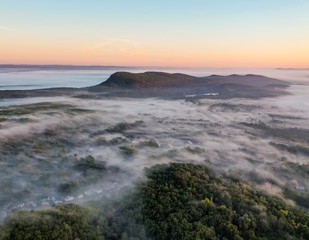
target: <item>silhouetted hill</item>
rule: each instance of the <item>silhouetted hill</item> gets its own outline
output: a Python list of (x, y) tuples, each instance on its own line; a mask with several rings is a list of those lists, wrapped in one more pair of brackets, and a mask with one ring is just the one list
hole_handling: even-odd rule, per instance
[(172, 74), (161, 72), (151, 72), (139, 73), (121, 72), (117, 72), (112, 74), (108, 80), (99, 85), (112, 87), (133, 88), (141, 88), (164, 87), (172, 87), (186, 85), (190, 84), (194, 84), (194, 80), (198, 78), (195, 77), (178, 73)]
[(92, 87), (75, 89), (73, 88), (59, 88), (28, 90), (10, 90), (0, 91), (0, 98), (14, 98), (50, 96), (74, 96), (80, 98), (92, 98), (129, 97), (138, 98), (157, 97), (171, 99), (186, 99), (191, 101), (202, 98), (218, 98), (222, 99), (239, 98), (251, 98), (274, 97), (286, 94), (285, 88), (289, 86), (287, 82), (263, 76), (250, 74), (246, 75), (237, 75), (235, 74), (227, 76), (213, 75), (206, 77), (196, 77), (179, 73), (149, 72), (141, 73), (117, 72), (108, 77), (110, 78), (98, 85)]
[(281, 86), (288, 86), (288, 83), (283, 81), (279, 80), (258, 75), (254, 75), (250, 74), (246, 75), (237, 75), (235, 74), (227, 76), (212, 75), (208, 77), (196, 77), (188, 75), (178, 73), (170, 74), (171, 73), (157, 72), (134, 73), (126, 72), (117, 72), (112, 74), (108, 80), (98, 85), (101, 86), (123, 88), (158, 88), (181, 87), (197, 87), (218, 86), (226, 84), (231, 84), (249, 86), (255, 87), (276, 86), (276, 87)]

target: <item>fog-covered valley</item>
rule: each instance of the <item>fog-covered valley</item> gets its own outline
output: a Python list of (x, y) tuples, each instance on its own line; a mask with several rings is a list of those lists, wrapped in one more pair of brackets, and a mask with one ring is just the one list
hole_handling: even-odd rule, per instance
[(134, 186), (143, 176), (144, 168), (162, 163), (177, 162), (190, 162), (204, 164), (223, 175), (230, 175), (247, 180), (263, 191), (281, 197), (290, 204), (308, 208), (309, 190), (309, 144), (309, 109), (307, 99), (309, 86), (293, 85), (288, 90), (290, 94), (276, 98), (223, 100), (217, 99), (201, 99), (197, 101), (175, 100), (164, 100), (156, 98), (135, 99), (125, 98), (117, 98), (94, 100), (65, 97), (48, 98), (48, 102), (2, 107), (0, 111), (1, 126), (0, 128), (1, 190), (0, 198), (1, 220), (12, 210), (48, 208), (63, 203), (72, 203), (85, 204), (93, 200), (111, 198)]
[[(134, 74), (123, 72), (113, 74), (107, 81), (89, 88), (64, 88), (29, 90), (0, 90), (0, 233), (0, 239), (32, 239), (34, 228), (38, 239), (50, 235), (60, 238), (103, 239), (170, 239), (169, 228), (162, 230), (169, 223), (174, 230), (174, 221), (190, 221), (191, 230), (183, 231), (188, 226), (179, 224), (180, 232), (192, 234), (187, 239), (210, 239), (215, 236), (219, 239), (229, 236), (230, 224), (239, 229), (232, 234), (248, 240), (251, 233), (243, 223), (250, 216), (254, 235), (274, 239), (279, 235), (294, 236), (306, 239), (309, 219), (308, 214), (309, 204), (309, 106), (308, 100), (309, 86), (306, 80), (306, 71), (289, 70), (262, 72), (266, 76), (249, 74), (239, 75), (221, 71), (221, 75), (214, 75), (200, 78), (196, 71), (195, 76), (157, 72)], [(212, 216), (204, 223), (203, 216)], [(285, 78), (279, 78), (286, 71)], [(197, 208), (198, 214), (190, 208)], [(235, 215), (224, 220), (230, 214)], [(246, 73), (238, 70), (238, 74)]]
[(91, 2), (46, 0), (42, 1), (1, 1), (0, 9), (0, 240), (309, 240), (309, 33), (309, 1), (270, 0), (252, 1), (97, 1)]

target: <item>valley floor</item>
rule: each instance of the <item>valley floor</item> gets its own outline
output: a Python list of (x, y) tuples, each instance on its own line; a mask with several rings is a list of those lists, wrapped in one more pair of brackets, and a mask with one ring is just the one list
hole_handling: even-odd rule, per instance
[[(151, 168), (159, 164), (177, 163), (181, 164), (190, 163), (211, 169), (223, 179), (237, 179), (266, 196), (276, 196), (285, 210), (301, 208), (308, 212), (309, 206), (309, 108), (307, 99), (309, 86), (292, 85), (288, 90), (291, 94), (282, 96), (257, 99), (240, 98), (226, 99), (197, 99), (190, 101), (183, 99), (137, 98), (114, 97), (96, 98), (56, 97), (26, 98), (6, 100), (0, 109), (0, 217), (10, 224), (17, 220), (13, 217), (20, 211), (37, 210), (37, 214), (51, 214), (42, 209), (61, 209), (72, 204), (79, 206), (92, 206), (99, 202), (108, 204), (133, 190), (148, 178), (145, 168)], [(153, 236), (157, 239), (177, 239), (177, 235), (160, 235), (157, 231), (157, 227), (148, 227), (153, 223), (146, 222), (145, 236)], [(205, 200), (206, 207), (208, 200), (216, 205), (222, 204), (205, 193), (190, 200), (199, 201)], [(306, 229), (298, 228), (298, 230), (285, 231), (286, 236), (307, 236)], [(206, 220), (207, 233), (222, 239)], [(300, 225), (306, 226), (308, 220), (298, 220)], [(240, 233), (244, 228), (232, 221)], [(180, 224), (176, 212), (175, 225)], [(238, 234), (246, 240), (249, 235)], [(287, 224), (292, 224), (291, 219), (297, 224), (292, 216)], [(125, 234), (133, 234), (127, 229)], [(28, 213), (22, 212), (28, 219)], [(303, 219), (308, 219), (308, 215), (304, 215)], [(164, 199), (164, 191), (160, 193)], [(233, 203), (229, 208), (234, 209)], [(151, 221), (158, 221), (152, 217)], [(277, 212), (275, 216), (279, 219)]]

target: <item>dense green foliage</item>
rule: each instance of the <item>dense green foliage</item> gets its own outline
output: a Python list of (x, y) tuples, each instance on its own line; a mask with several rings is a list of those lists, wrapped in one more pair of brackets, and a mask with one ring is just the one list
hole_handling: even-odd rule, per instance
[(301, 191), (296, 191), (293, 189), (286, 187), (284, 190), (284, 196), (290, 199), (291, 199), (298, 204), (298, 205), (303, 207), (309, 209), (309, 200), (308, 202), (309, 197), (309, 193)]
[(94, 216), (88, 209), (77, 206), (69, 204), (70, 205), (62, 205), (50, 210), (31, 212), (25, 212), (13, 213), (11, 217), (8, 220), (8, 224), (4, 226), (1, 232), (1, 239), (6, 240), (14, 240), (12, 239), (21, 240), (46, 239), (59, 239), (63, 240), (74, 239), (90, 239), (97, 240), (104, 239), (99, 229), (96, 228), (96, 224)]
[(8, 218), (2, 230), (2, 239), (48, 239), (71, 239), (184, 239), (301, 239), (309, 239), (309, 214), (302, 210), (291, 207), (279, 199), (267, 196), (255, 190), (250, 185), (239, 180), (218, 176), (204, 166), (189, 164), (158, 165), (146, 171), (147, 181), (141, 181), (135, 190), (119, 200), (115, 200), (103, 204), (98, 202), (90, 204), (94, 210), (71, 205), (60, 206), (53, 210), (15, 213)]
[(280, 239), (309, 239), (309, 215), (299, 210), (291, 208), (278, 199), (266, 196), (256, 191), (249, 185), (236, 180), (220, 178), (216, 176), (204, 166), (198, 166), (190, 164), (172, 164), (168, 167), (159, 167), (149, 172), (148, 176), (150, 180), (144, 190), (143, 201), (143, 213), (145, 225), (149, 235), (153, 236), (157, 239)]

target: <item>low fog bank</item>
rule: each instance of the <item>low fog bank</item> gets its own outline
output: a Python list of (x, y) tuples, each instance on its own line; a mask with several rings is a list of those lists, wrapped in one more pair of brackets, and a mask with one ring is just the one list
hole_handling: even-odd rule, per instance
[(0, 99), (0, 107), (6, 107), (16, 105), (20, 105), (33, 104), (43, 102), (55, 102), (59, 103), (67, 101), (69, 101), (69, 98), (65, 97), (56, 97), (58, 98), (52, 97), (29, 97), (27, 98), (13, 98), (9, 99), (3, 98), (5, 99)]
[(126, 188), (132, 186), (142, 178), (145, 167), (150, 167), (156, 164), (174, 162), (190, 162), (204, 164), (223, 174), (247, 179), (262, 190), (274, 195), (281, 196), (291, 203), (309, 208), (304, 201), (308, 200), (309, 184), (308, 173), (309, 165), (309, 130), (309, 105), (308, 101), (309, 86), (294, 85), (289, 88), (291, 95), (274, 98), (219, 100), (204, 99), (193, 103), (182, 100), (165, 100), (152, 98), (142, 99), (116, 98), (99, 100), (66, 98), (49, 98), (50, 103), (0, 108), (0, 190), (0, 210), (2, 220), (12, 209), (35, 209), (46, 208), (62, 203), (85, 203), (97, 199), (108, 199), (118, 195)]

